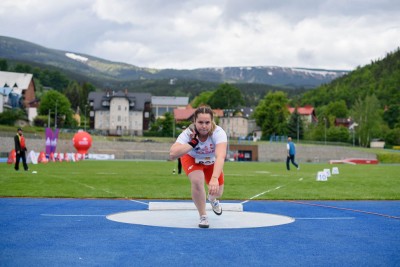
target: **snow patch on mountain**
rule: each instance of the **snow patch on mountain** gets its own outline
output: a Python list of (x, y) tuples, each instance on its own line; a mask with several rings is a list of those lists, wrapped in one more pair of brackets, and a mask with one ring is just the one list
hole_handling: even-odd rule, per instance
[(293, 71), (302, 72), (306, 74), (313, 75), (331, 76), (336, 76), (342, 72), (337, 72), (326, 70), (314, 70), (308, 69), (296, 68), (292, 68)]
[(88, 58), (72, 53), (65, 53), (66, 57), (67, 57), (80, 62), (84, 62), (83, 63), (88, 61)]

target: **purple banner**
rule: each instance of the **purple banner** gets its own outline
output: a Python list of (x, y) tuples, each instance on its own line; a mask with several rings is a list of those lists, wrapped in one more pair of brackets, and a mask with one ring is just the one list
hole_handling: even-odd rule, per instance
[(51, 141), (53, 137), (53, 133), (51, 128), (46, 128), (46, 143), (45, 141), (46, 149), (46, 155), (50, 155), (51, 151)]
[(54, 132), (53, 132), (51, 128), (46, 128), (46, 154), (49, 155), (52, 153), (55, 153), (58, 139), (59, 129), (55, 129)]
[(53, 133), (53, 135), (51, 141), (51, 152), (55, 153), (57, 144), (58, 137), (59, 131), (59, 129), (55, 129)]

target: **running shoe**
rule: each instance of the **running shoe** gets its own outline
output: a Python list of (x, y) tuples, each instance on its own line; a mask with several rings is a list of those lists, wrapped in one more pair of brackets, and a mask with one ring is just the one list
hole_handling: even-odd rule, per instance
[(212, 200), (211, 201), (209, 197), (208, 199), (212, 207), (213, 212), (217, 215), (221, 215), (222, 213), (222, 208), (218, 200), (216, 199)]
[(199, 227), (202, 228), (209, 228), (209, 226), (208, 219), (206, 215), (202, 215), (200, 218)]

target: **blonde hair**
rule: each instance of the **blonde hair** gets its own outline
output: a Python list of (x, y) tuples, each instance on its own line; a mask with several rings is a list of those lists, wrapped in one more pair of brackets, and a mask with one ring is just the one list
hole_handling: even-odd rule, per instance
[(198, 107), (194, 113), (194, 123), (198, 117), (199, 114), (209, 114), (211, 117), (211, 128), (209, 134), (209, 136), (211, 136), (216, 128), (216, 124), (214, 120), (214, 114), (212, 110), (209, 106), (203, 105), (199, 107)]

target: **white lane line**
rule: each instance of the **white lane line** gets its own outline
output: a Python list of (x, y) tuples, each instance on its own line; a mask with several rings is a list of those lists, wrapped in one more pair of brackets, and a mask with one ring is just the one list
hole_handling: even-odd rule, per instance
[[(292, 182), (286, 183), (288, 184), (281, 185), (271, 189), (267, 190), (256, 195), (240, 203), (243, 204), (244, 204), (254, 199), (255, 198), (270, 192), (277, 190), (290, 184), (294, 182), (293, 180)], [(302, 181), (303, 179), (304, 178), (299, 178), (298, 181)]]
[(108, 215), (93, 215), (77, 214), (68, 214), (64, 215), (58, 214), (41, 214), (41, 216), (52, 217), (105, 217)]
[(317, 218), (319, 217), (313, 218), (300, 217), (298, 218), (294, 218), (297, 220), (351, 220), (356, 218), (354, 217), (323, 217)]
[(136, 203), (143, 204), (149, 206), (149, 203), (144, 202), (135, 200), (130, 199), (132, 200), (129, 200)]
[(279, 186), (275, 188), (268, 190), (265, 191), (255, 195), (250, 198), (249, 199), (242, 202), (240, 203), (243, 204), (244, 204), (255, 198), (265, 194), (273, 191), (276, 190), (281, 189), (279, 188), (283, 187), (283, 185), (281, 186)]

